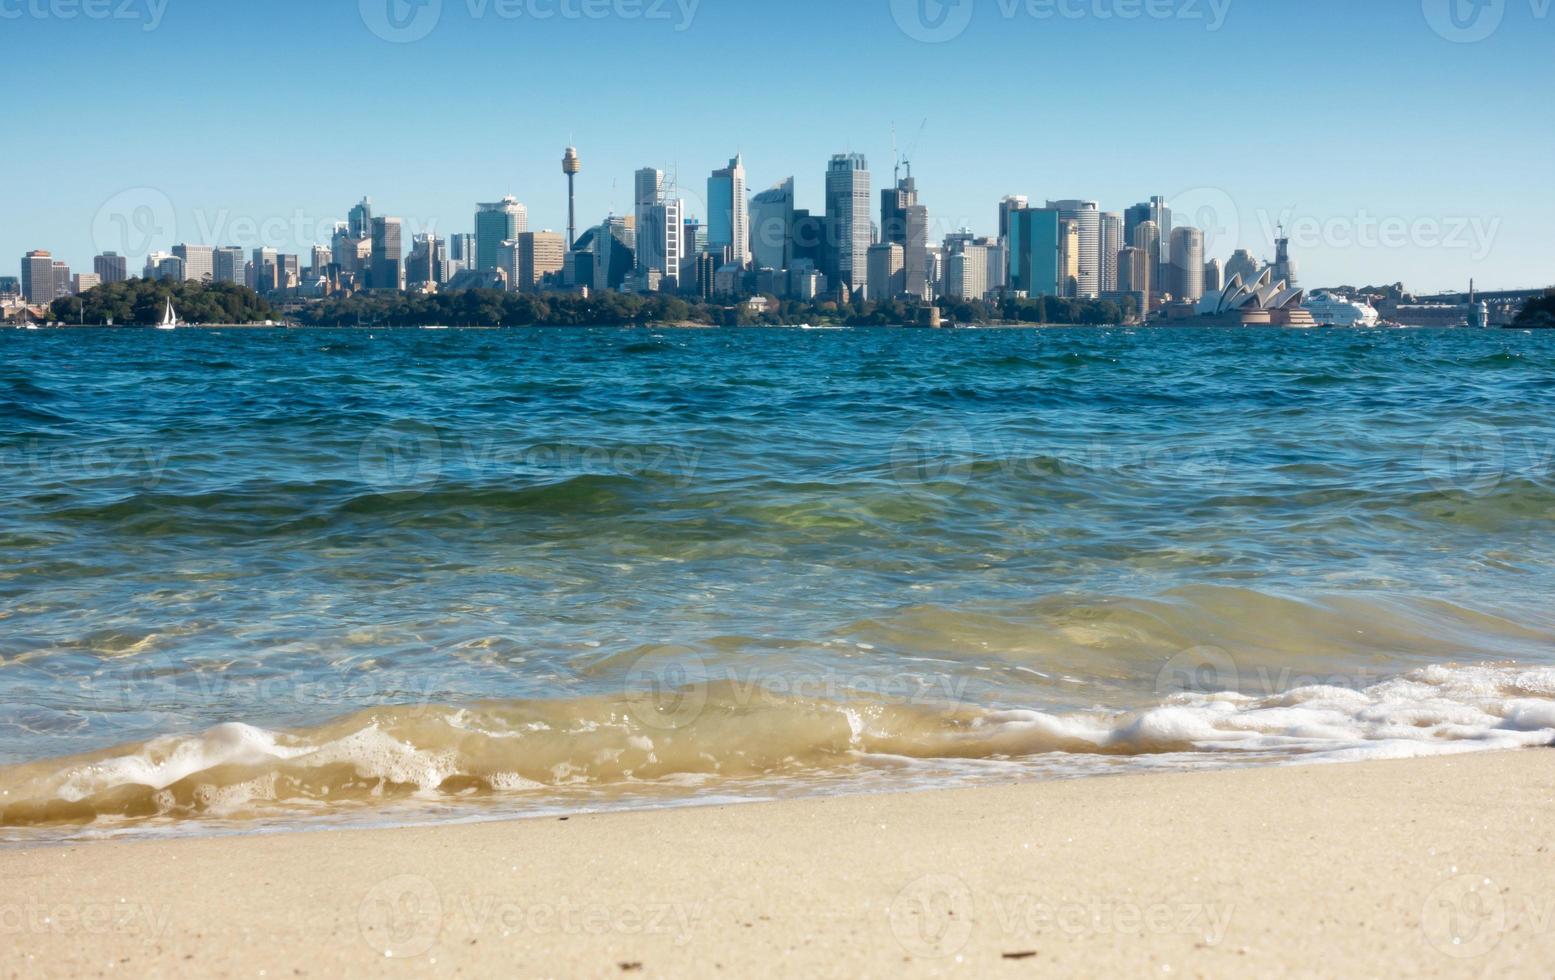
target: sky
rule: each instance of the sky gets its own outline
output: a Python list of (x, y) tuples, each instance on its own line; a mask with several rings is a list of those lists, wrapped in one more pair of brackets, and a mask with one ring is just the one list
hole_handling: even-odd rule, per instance
[(575, 143), (584, 163), (578, 187), (579, 228), (631, 209), (632, 172), (646, 165), (676, 173), (690, 212), (704, 216), (707, 174), (742, 153), (752, 193), (794, 175), (800, 206), (821, 211), (826, 162), (834, 152), (865, 152), (877, 190), (889, 183), (896, 154), (909, 158), (936, 236), (966, 227), (991, 235), (1001, 196), (1093, 200), (1115, 212), (1159, 194), (1207, 230), (1207, 254), (1224, 260), (1238, 247), (1271, 259), (1277, 226), (1287, 227), (1306, 287), (1402, 282), (1417, 292), (1555, 285), (1555, 15), (1548, 0), (355, 0), (0, 0), (7, 51), (6, 115), (20, 137), (0, 164), (0, 256), (45, 249), (81, 270), (102, 249), (140, 258), (178, 243), (275, 247), (304, 254), (364, 195), (415, 232), (470, 232), (476, 204), (512, 193), (529, 207), (531, 229), (566, 227), (562, 150)]

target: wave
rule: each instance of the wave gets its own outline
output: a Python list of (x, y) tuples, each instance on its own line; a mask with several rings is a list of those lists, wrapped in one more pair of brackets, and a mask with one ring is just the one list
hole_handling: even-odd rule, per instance
[(730, 683), (690, 683), (614, 698), (378, 708), (309, 730), (278, 732), (233, 722), (200, 734), (168, 736), (99, 753), (0, 770), (0, 826), (19, 827), (149, 818), (237, 818), (381, 805), (396, 799), (447, 800), (542, 794), (566, 788), (660, 784), (699, 778), (706, 783), (762, 776), (804, 777), (918, 760), (1012, 761), (1044, 756), (1137, 757), (1176, 754), (1229, 761), (1252, 755), (1310, 762), (1354, 761), (1555, 745), (1555, 667), (1431, 666), (1361, 689), (1314, 685), (1259, 698), (1231, 692), (1184, 692), (1144, 710), (1053, 713), (1031, 709), (975, 707), (913, 699), (839, 700), (786, 696)]

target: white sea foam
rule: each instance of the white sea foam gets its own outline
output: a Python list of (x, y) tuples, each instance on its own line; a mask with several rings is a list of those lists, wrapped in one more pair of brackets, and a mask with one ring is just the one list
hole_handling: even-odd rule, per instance
[(226, 816), (269, 804), (331, 805), (379, 801), (387, 797), (463, 797), (482, 789), (498, 794), (620, 785), (717, 785), (720, 779), (842, 774), (851, 767), (885, 771), (927, 765), (952, 771), (961, 765), (1034, 766), (1034, 771), (1093, 771), (1097, 761), (1162, 768), (1246, 759), (1298, 762), (1344, 762), (1555, 745), (1555, 668), (1430, 667), (1362, 689), (1312, 685), (1261, 698), (1226, 692), (1180, 694), (1148, 710), (1057, 713), (1032, 709), (938, 708), (796, 699), (747, 710), (711, 697), (708, 709), (678, 730), (645, 730), (639, 717), (616, 702), (555, 702), (451, 708), (381, 709), (308, 732), (281, 734), (242, 724), (223, 725), (199, 735), (169, 736), (90, 759), (28, 765), (25, 773), (0, 772), (0, 823), (19, 824), (60, 819), (59, 803), (71, 819), (145, 814)]

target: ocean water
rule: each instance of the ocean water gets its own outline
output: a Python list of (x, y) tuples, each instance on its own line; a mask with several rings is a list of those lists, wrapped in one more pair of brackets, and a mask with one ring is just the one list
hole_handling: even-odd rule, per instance
[(1555, 743), (1555, 335), (1512, 332), (1197, 330), (584, 331), (14, 331), (0, 335), (0, 841), (371, 821), (415, 822), (1211, 766), (1353, 760)]

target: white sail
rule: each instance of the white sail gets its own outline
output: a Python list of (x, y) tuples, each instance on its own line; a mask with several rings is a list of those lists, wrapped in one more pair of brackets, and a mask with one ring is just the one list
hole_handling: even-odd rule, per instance
[(179, 323), (176, 312), (170, 297), (169, 297), (162, 322), (158, 326), (159, 329), (170, 330), (175, 329)]

